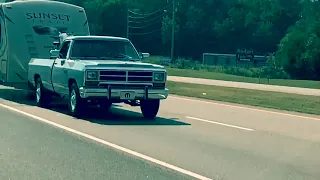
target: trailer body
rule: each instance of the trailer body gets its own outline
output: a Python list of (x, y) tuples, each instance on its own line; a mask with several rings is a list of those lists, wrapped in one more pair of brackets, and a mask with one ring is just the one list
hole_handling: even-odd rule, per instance
[(61, 2), (45, 0), (27, 0), (23, 1), (16, 1), (0, 4), (0, 82), (3, 82), (7, 84), (14, 84), (27, 83), (28, 71), (28, 64), (31, 58), (49, 58), (51, 50), (55, 48), (53, 42), (59, 39), (59, 33), (71, 33), (75, 35), (90, 35), (90, 32), (87, 17), (84, 8), (70, 4)]

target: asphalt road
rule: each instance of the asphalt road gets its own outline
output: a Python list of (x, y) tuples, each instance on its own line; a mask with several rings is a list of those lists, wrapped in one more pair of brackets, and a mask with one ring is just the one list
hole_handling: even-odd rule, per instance
[[(261, 84), (249, 83), (239, 82), (229, 81), (215, 80), (196, 78), (184, 77), (172, 76), (168, 76), (168, 80), (170, 81), (188, 83), (192, 82), (194, 84), (212, 85), (226, 87), (230, 87), (248, 89), (261, 90), (266, 91), (279, 92), (295, 94), (308, 95), (320, 96), (320, 89), (302, 88), (296, 87), (281, 86), (271, 85)], [(319, 84), (319, 88), (320, 88), (320, 82)]]
[(173, 96), (162, 102), (161, 110), (156, 121), (147, 121), (142, 119), (138, 108), (125, 106), (114, 106), (111, 113), (106, 116), (91, 108), (84, 119), (75, 119), (66, 114), (66, 107), (62, 105), (54, 105), (49, 109), (42, 109), (34, 106), (27, 101), (20, 101), (14, 96), (7, 99), (12, 101), (0, 99), (0, 103), (8, 106), (34, 115), (103, 140), (167, 163), (166, 165), (161, 166), (154, 163), (126, 153), (122, 153), (109, 147), (46, 124), (17, 113), (12, 112), (0, 106), (1, 119), (0, 124), (0, 179), (135, 179), (188, 179), (183, 173), (174, 171), (167, 168), (168, 164), (176, 166), (211, 179), (224, 180), (244, 179), (249, 180), (279, 180), (320, 180), (320, 164), (320, 117), (301, 114), (290, 114), (280, 111), (271, 111), (264, 109), (253, 109), (249, 107), (218, 103)]
[(78, 180), (82, 179), (86, 180), (91, 179), (126, 179), (130, 180), (134, 179), (138, 180), (147, 179), (186, 179), (186, 176), (177, 173), (161, 167), (114, 150), (78, 136), (73, 135), (62, 130), (49, 126), (22, 115), (12, 112), (0, 107), (1, 120), (0, 123), (0, 180), (42, 180), (46, 179), (63, 180), (70, 179)]

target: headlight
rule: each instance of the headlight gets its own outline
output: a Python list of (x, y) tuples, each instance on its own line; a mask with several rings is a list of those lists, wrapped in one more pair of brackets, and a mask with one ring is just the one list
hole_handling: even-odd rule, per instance
[(164, 81), (165, 77), (165, 73), (154, 73), (154, 81)]
[(98, 72), (96, 71), (87, 71), (87, 79), (90, 80), (97, 80), (98, 78)]

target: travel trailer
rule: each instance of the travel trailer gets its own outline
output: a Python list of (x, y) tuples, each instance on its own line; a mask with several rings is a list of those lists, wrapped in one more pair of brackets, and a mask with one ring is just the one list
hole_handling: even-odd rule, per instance
[(53, 41), (59, 41), (59, 34), (64, 33), (71, 33), (74, 35), (90, 35), (89, 27), (87, 17), (84, 8), (70, 4), (55, 1), (45, 0), (18, 0), (10, 2), (0, 3), (0, 82), (7, 84), (26, 84), (28, 75), (28, 64), (31, 58), (50, 58), (50, 50), (55, 48)]

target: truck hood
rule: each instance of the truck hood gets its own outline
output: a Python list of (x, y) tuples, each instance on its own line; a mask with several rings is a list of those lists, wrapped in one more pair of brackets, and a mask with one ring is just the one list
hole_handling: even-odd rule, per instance
[(125, 68), (134, 68), (153, 69), (164, 69), (164, 67), (162, 66), (148, 63), (144, 63), (139, 61), (131, 62), (133, 61), (125, 61), (107, 60), (81, 60), (78, 62), (80, 62), (85, 65), (86, 68)]

